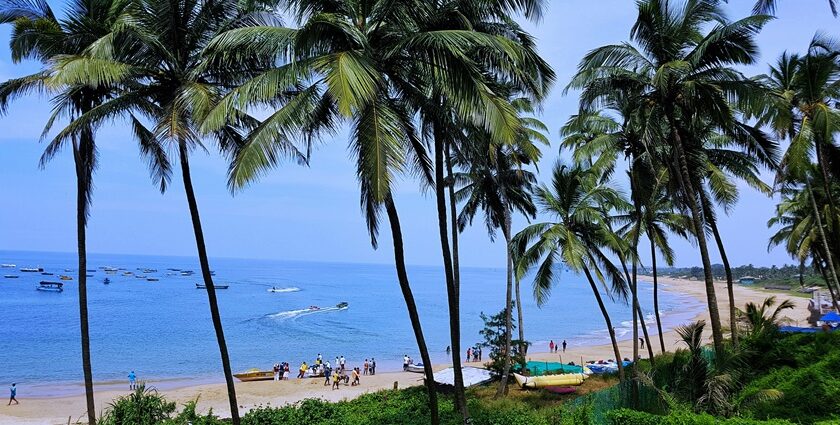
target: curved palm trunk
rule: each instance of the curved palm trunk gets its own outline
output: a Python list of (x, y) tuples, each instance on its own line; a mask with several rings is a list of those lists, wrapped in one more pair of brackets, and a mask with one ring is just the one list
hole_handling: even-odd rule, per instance
[(450, 338), (451, 339), (456, 408), (460, 413), (465, 424), (469, 422), (469, 415), (466, 403), (462, 370), (461, 366), (459, 302), (458, 289), (455, 285), (453, 273), (453, 263), (449, 244), (445, 194), (444, 171), (444, 139), (435, 128), (435, 139), (434, 143), (435, 157), (435, 190), (441, 250), (443, 259), (449, 312)]
[(404, 254), (404, 246), (399, 217), (392, 198), (390, 194), (385, 201), (385, 205), (392, 233), (396, 269), (400, 287), (408, 312), (410, 321), (424, 366), (425, 384), (428, 393), (431, 424), (436, 425), (440, 424), (437, 396), (433, 375), (432, 363), (423, 333), (416, 305), (407, 275)]
[(733, 279), (732, 272), (725, 249), (724, 245), (715, 220), (710, 220), (710, 224), (721, 258), (724, 267), (727, 283), (727, 289), (729, 301), (729, 319), (731, 331), (731, 336), (733, 344), (737, 347), (739, 338), (737, 328), (736, 309), (735, 304)]
[(518, 336), (520, 343), (520, 351), (523, 355), (527, 355), (528, 348), (528, 344), (525, 339), (524, 332), (523, 312), (522, 305), (522, 301), (520, 289), (520, 283), (519, 279), (515, 279), (515, 304), (517, 311), (517, 324)]
[(827, 280), (827, 286), (832, 297), (832, 301), (836, 311), (840, 312), (840, 304), (833, 288), (832, 290), (832, 285), (837, 285), (834, 287), (840, 287), (836, 270), (831, 253), (823, 227), (821, 215), (819, 208), (816, 202), (810, 182), (810, 178), (805, 178), (806, 187), (814, 213), (819, 235), (822, 243), (826, 258), (825, 260), (828, 265), (829, 273), (833, 282)]
[(620, 380), (623, 381), (625, 378), (623, 363), (615, 333), (609, 314), (606, 309), (596, 284), (588, 268), (584, 266), (583, 269), (584, 273), (587, 278), (589, 283), (605, 321), (609, 333), (615, 356)]
[(451, 224), (452, 251), (453, 263), (453, 276), (456, 294), (459, 299), (460, 296), (460, 276), (459, 253), (459, 237), (457, 223), (457, 208), (455, 196), (455, 186), (453, 169), (451, 159), (451, 147), (449, 142), (447, 142), (445, 159), (448, 177), (451, 184), (448, 184), (449, 207)]
[[(92, 425), (96, 424), (96, 417), (90, 348), (89, 323), (87, 303), (86, 244), (87, 195), (90, 189), (89, 178), (90, 180), (89, 170), (85, 163), (80, 147), (74, 142), (73, 149), (77, 186), (77, 238), (78, 260), (78, 286), (81, 348), (88, 423)], [(82, 143), (92, 145), (92, 140), (82, 140)], [(88, 132), (82, 135), (83, 138), (92, 137)]]
[(223, 367), (231, 412), (231, 422), (235, 425), (240, 423), (238, 407), (228, 351), (225, 339), (214, 285), (212, 279), (199, 213), (191, 178), (187, 147), (185, 141), (178, 141), (179, 153), (183, 182), (188, 202), (196, 243), (203, 280), (206, 287), (213, 325), (215, 330)]
[(679, 170), (676, 174), (685, 199), (689, 207), (696, 238), (701, 255), (701, 259), (704, 271), (704, 279), (714, 347), (717, 358), (723, 358), (724, 354), (723, 338), (719, 311), (708, 249), (701, 212), (697, 199), (697, 193), (691, 180), (686, 156), (682, 144), (682, 140), (677, 129), (673, 111), (667, 111), (667, 117), (671, 132), (676, 160)]
[(660, 345), (661, 354), (665, 352), (665, 347), (658, 300), (658, 276), (656, 258), (655, 242), (651, 239), (650, 241), (652, 268), (653, 288), (653, 301), (655, 313), (655, 317)]
[(498, 398), (507, 393), (509, 376), (511, 367), (512, 357), (512, 305), (513, 267), (510, 246), (511, 237), (510, 232), (511, 225), (509, 212), (505, 211), (505, 220), (503, 232), (505, 240), (506, 254), (506, 285), (505, 326), (506, 330), (504, 350), (505, 348), (505, 363), (499, 386), (495, 395)]

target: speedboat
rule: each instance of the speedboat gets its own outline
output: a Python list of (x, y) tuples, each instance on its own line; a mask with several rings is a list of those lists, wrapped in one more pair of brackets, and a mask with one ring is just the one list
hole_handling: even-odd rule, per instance
[(258, 369), (254, 368), (242, 373), (234, 374), (236, 378), (243, 382), (259, 381), (274, 380), (274, 371), (262, 371)]
[(273, 293), (279, 293), (296, 292), (300, 290), (300, 288), (295, 287), (281, 288), (273, 287), (269, 289), (266, 291)]
[(349, 307), (349, 303), (345, 302), (341, 302), (336, 305), (336, 308), (343, 309), (347, 308)]
[(406, 367), (408, 372), (419, 373), (424, 373), (424, 367), (423, 363), (413, 363), (415, 364), (410, 364)]
[(39, 273), (44, 271), (44, 269), (40, 267), (36, 267), (38, 268), (21, 268), (20, 271), (22, 272), (35, 273)]
[(190, 270), (186, 270), (188, 271), (182, 271), (181, 274), (183, 276), (190, 276), (194, 274), (194, 272)]
[(4, 277), (8, 279), (15, 279), (20, 277), (17, 275), (13, 275), (9, 274), (11, 275), (5, 275)]
[(15, 268), (16, 266), (15, 264), (11, 264), (5, 263), (7, 264), (0, 264), (0, 267), (5, 268)]
[[(215, 285), (214, 283), (214, 288), (217, 289), (228, 289), (229, 287), (229, 285)], [(201, 284), (195, 283), (196, 289), (207, 289), (207, 286), (203, 284)]]
[(63, 292), (63, 283), (57, 282), (41, 281), (39, 285), (36, 289), (40, 291), (53, 292)]
[(307, 308), (311, 311), (316, 311), (320, 310), (320, 307), (313, 305), (312, 305)]
[(66, 275), (62, 275), (58, 278), (61, 280), (66, 281), (72, 280), (74, 279), (70, 276)]

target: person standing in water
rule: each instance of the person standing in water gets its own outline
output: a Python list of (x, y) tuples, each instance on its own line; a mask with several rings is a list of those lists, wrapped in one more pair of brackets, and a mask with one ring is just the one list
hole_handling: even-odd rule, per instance
[(16, 400), (16, 391), (17, 393), (16, 383), (12, 383), (10, 389), (10, 400), (8, 404), (9, 405), (13, 404), (12, 403), (13, 401), (16, 405), (20, 403)]
[(136, 375), (134, 371), (131, 371), (128, 375), (130, 390), (134, 390), (137, 389), (136, 379)]

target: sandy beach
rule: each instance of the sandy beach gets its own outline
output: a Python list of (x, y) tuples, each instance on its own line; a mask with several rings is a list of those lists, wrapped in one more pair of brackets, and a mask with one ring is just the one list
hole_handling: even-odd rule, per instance
[[(374, 376), (363, 376), (359, 387), (343, 386), (337, 391), (323, 385), (323, 379), (308, 379), (277, 382), (269, 381), (244, 383), (238, 382), (236, 387), (240, 411), (244, 413), (253, 408), (261, 406), (279, 406), (309, 398), (319, 398), (331, 401), (354, 398), (365, 393), (392, 388), (396, 385), (400, 388), (423, 384), (419, 373), (380, 373)], [(60, 424), (75, 423), (83, 418), (85, 410), (84, 395), (44, 398), (28, 398), (21, 390), (19, 394), (20, 405), (6, 406), (4, 402), (0, 407), (0, 424)], [(199, 410), (205, 412), (212, 408), (215, 413), (221, 416), (229, 416), (226, 390), (224, 385), (214, 383), (161, 389), (166, 398), (181, 405), (189, 401), (198, 399)], [(550, 354), (547, 346), (533, 346), (528, 360), (563, 361), (563, 362), (614, 358), (611, 345), (579, 346), (570, 345), (565, 353)], [(694, 297), (706, 304), (706, 297), (703, 282), (666, 278), (659, 278), (663, 290), (674, 291)], [(788, 293), (776, 294), (779, 299), (787, 298), (795, 303), (796, 309), (786, 311), (786, 316), (792, 324), (806, 326), (808, 298), (798, 297)], [(749, 302), (759, 303), (773, 294), (761, 289), (735, 285), (735, 296), (739, 309)], [(128, 393), (113, 386), (104, 386), (96, 392), (97, 410), (102, 412), (113, 399)], [(723, 323), (728, 329), (728, 301), (725, 282), (717, 282), (717, 294)], [(664, 332), (665, 348), (670, 351), (679, 348), (679, 337), (672, 329)], [(620, 343), (622, 357), (632, 357), (632, 341), (626, 340)], [(658, 338), (652, 333), (651, 339), (658, 354)], [(708, 313), (704, 312), (693, 320), (708, 319)], [(647, 358), (647, 351), (643, 350), (641, 355)], [(437, 370), (447, 365), (436, 365)], [(656, 327), (652, 322), (647, 325)], [(710, 335), (710, 328), (705, 334)]]

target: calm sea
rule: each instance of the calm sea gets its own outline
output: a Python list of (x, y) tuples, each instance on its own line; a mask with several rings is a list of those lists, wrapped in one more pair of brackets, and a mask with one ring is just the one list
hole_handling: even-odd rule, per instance
[[(321, 353), (328, 359), (343, 355), (353, 364), (375, 356), (380, 370), (397, 369), (404, 354), (419, 358), (393, 266), (383, 265), (273, 261), (218, 258), (211, 261), (216, 284), (228, 284), (231, 288), (217, 292), (233, 369), (239, 371), (255, 367), (267, 369), (275, 362), (288, 361), (294, 366)], [(92, 361), (95, 381), (120, 382), (133, 369), (141, 379), (153, 382), (212, 382), (221, 381), (221, 367), (205, 291), (194, 286), (201, 281), (196, 258), (91, 254), (88, 261), (88, 284)], [(80, 355), (75, 255), (71, 253), (0, 252), (0, 263), (16, 264), (16, 268), (0, 268), (0, 276), (16, 275), (20, 278), (0, 278), (0, 382), (16, 382), (30, 394), (48, 396), (80, 391), (82, 378)], [(589, 285), (579, 276), (563, 272), (548, 304), (539, 309), (532, 299), (529, 279), (523, 282), (524, 309), (526, 337), (535, 344), (534, 351), (546, 351), (547, 340), (566, 340), (572, 345), (609, 342)], [(414, 266), (408, 270), (433, 361), (445, 361), (448, 342), (448, 318), (442, 268)], [(495, 313), (503, 307), (505, 269), (462, 268), (461, 310), (463, 347), (479, 342), (480, 312)], [(659, 304), (669, 327), (692, 318), (702, 305), (691, 297), (663, 291)], [(630, 309), (619, 302), (608, 305), (619, 335), (628, 338)], [(40, 280), (57, 281), (63, 273), (74, 277), (60, 294), (35, 290)], [(643, 283), (640, 287), (641, 302), (651, 311), (651, 287)], [(53, 276), (19, 272), (20, 267), (42, 267)], [(197, 273), (190, 277), (168, 269), (193, 270)], [(121, 268), (116, 274), (106, 274), (102, 267)], [(347, 309), (333, 308), (340, 302), (350, 303)], [(268, 292), (272, 288), (287, 288), (287, 292)], [(309, 306), (320, 306), (320, 311), (308, 311)], [(160, 279), (151, 282), (136, 275)]]

